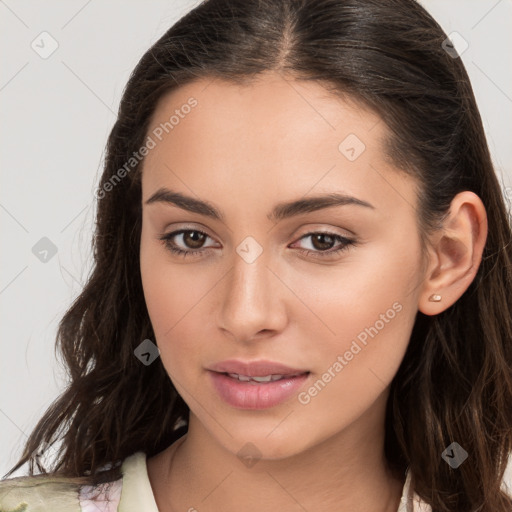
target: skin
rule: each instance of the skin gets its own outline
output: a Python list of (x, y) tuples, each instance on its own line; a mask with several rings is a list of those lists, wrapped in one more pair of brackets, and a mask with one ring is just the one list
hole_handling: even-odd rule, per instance
[[(147, 461), (148, 473), (159, 510), (240, 511), (397, 511), (405, 478), (388, 470), (384, 453), (384, 417), (390, 384), (404, 356), (418, 310), (430, 316), (442, 312), (463, 294), (476, 274), (487, 235), (485, 208), (477, 195), (465, 191), (455, 197), (442, 229), (431, 234), (428, 254), (422, 253), (417, 221), (417, 189), (415, 180), (394, 168), (384, 156), (383, 141), (388, 129), (377, 116), (354, 103), (331, 96), (319, 83), (298, 81), (268, 72), (252, 85), (242, 86), (204, 78), (169, 93), (158, 103), (148, 132), (164, 122), (192, 96), (199, 102), (145, 157), (142, 180), (143, 222), (140, 252), (144, 294), (163, 364), (178, 391), (190, 407), (189, 431), (176, 452), (179, 441)], [(258, 411), (236, 409), (222, 401), (211, 385), (206, 368), (213, 363), (232, 358), (245, 360), (268, 359), (312, 372), (301, 391), (307, 391), (366, 328), (372, 326), (397, 302), (402, 308), (307, 404), (300, 403), (297, 396), (275, 407)], [(372, 204), (373, 209), (355, 205), (335, 206), (272, 223), (266, 216), (277, 203), (333, 192), (345, 193)], [(145, 203), (161, 186), (211, 203), (225, 214), (222, 222), (161, 202)], [(158, 237), (184, 228), (208, 234), (202, 242), (179, 235), (171, 239), (183, 250), (204, 250), (198, 257), (172, 255)], [(321, 252), (336, 249), (341, 244), (333, 238), (315, 244), (309, 232), (330, 232), (358, 241), (340, 253), (322, 259)], [(352, 162), (337, 147), (350, 134), (355, 134), (367, 148)], [(247, 236), (253, 236), (263, 251), (250, 265), (235, 250)], [(250, 441), (262, 455), (251, 468), (243, 464), (236, 454)], [(434, 293), (442, 295), (441, 303), (427, 300)]]

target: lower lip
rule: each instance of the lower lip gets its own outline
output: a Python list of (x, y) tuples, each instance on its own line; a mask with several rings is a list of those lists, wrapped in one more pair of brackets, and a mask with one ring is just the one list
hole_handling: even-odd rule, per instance
[(277, 405), (287, 400), (297, 392), (308, 378), (309, 373), (283, 379), (267, 383), (245, 382), (240, 381), (225, 374), (212, 371), (209, 371), (213, 382), (214, 387), (225, 402), (234, 407), (242, 409), (266, 409)]

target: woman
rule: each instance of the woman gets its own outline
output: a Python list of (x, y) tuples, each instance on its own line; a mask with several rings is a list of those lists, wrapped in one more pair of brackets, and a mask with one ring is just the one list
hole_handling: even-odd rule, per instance
[[(273, 510), (471, 511), (512, 511), (512, 478), (505, 471), (512, 448), (512, 350), (511, 226), (486, 143), (480, 116), (466, 71), (438, 24), (414, 0), (207, 0), (183, 17), (143, 56), (128, 82), (108, 144), (105, 168), (99, 188), (94, 270), (84, 289), (61, 322), (57, 340), (70, 370), (70, 386), (44, 415), (27, 442), (22, 458), (9, 474), (28, 461), (32, 477), (4, 481), (0, 489), (0, 510), (242, 511)], [(32, 476), (39, 452), (62, 440), (56, 463), (45, 476)]]

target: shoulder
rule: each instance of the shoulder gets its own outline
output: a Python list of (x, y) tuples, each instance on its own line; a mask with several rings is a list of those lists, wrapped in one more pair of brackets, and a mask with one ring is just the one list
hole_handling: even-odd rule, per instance
[(4, 480), (0, 480), (0, 512), (114, 512), (118, 510), (124, 479), (132, 486), (137, 484), (144, 472), (146, 457), (143, 452), (136, 452), (123, 461), (122, 469), (123, 477), (118, 480), (95, 486), (81, 485), (68, 478), (49, 475), (23, 476)]
[(122, 479), (95, 486), (81, 485), (49, 476), (38, 476), (36, 477), (22, 477), (0, 481), (0, 512), (99, 512), (117, 512), (122, 488)]
[(0, 512), (41, 512), (50, 510), (53, 512), (81, 512), (78, 497), (78, 485), (67, 482), (62, 478), (57, 478), (46, 475), (40, 475), (31, 477), (19, 477), (0, 481)]

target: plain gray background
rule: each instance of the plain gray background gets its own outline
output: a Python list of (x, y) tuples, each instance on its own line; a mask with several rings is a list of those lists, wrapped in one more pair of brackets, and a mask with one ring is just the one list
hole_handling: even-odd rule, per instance
[[(63, 388), (65, 374), (54, 353), (55, 334), (58, 322), (82, 287), (91, 265), (91, 239), (95, 213), (93, 192), (100, 175), (106, 139), (113, 124), (120, 96), (130, 73), (144, 52), (178, 19), (200, 1), (155, 0), (151, 2), (119, 0), (46, 1), (44, 6), (34, 0), (0, 0), (0, 33), (2, 53), (2, 73), (0, 77), (0, 106), (2, 118), (0, 212), (2, 246), (0, 270), (0, 478), (11, 468), (21, 453), (22, 444), (42, 414)], [(457, 31), (470, 45), (462, 56), (471, 79), (484, 122), (490, 148), (505, 193), (512, 200), (512, 70), (507, 54), (512, 45), (512, 0), (423, 0), (422, 4), (431, 12), (448, 34)], [(37, 244), (54, 247), (55, 254), (37, 255)], [(22, 468), (14, 476), (26, 473)]]

